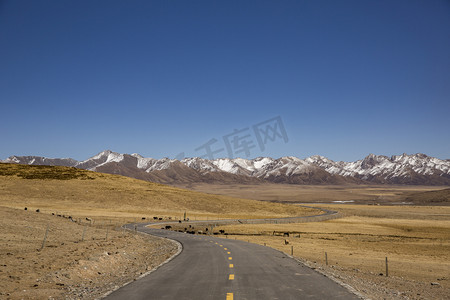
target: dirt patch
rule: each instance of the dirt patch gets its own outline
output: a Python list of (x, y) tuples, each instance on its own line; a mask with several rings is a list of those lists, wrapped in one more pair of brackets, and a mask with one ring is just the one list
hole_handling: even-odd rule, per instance
[[(80, 225), (68, 219), (41, 213), (0, 207), (0, 267), (0, 299), (94, 299), (113, 289), (133, 280), (163, 262), (177, 252), (177, 246), (170, 241), (154, 237), (131, 233), (124, 230), (115, 230), (114, 225), (89, 226), (88, 223)], [(44, 247), (41, 249), (47, 227), (48, 226), (47, 238)]]

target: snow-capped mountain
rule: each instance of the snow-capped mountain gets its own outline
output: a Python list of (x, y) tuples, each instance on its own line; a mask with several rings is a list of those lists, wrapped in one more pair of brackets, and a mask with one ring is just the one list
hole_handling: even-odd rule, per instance
[(11, 156), (5, 160), (0, 160), (0, 162), (7, 163), (27, 164), (32, 165), (40, 165), (61, 166), (73, 167), (74, 166), (79, 162), (75, 160), (70, 158), (49, 158), (37, 156)]
[(145, 158), (138, 154), (122, 154), (106, 150), (84, 161), (78, 161), (69, 158), (61, 159), (52, 159), (34, 156), (12, 156), (1, 162), (40, 165), (55, 165), (70, 166), (89, 170), (122, 175), (163, 183), (214, 182), (254, 183), (267, 181), (279, 183), (310, 184), (375, 183), (405, 184), (450, 185), (450, 160), (443, 160), (422, 154), (409, 155), (405, 154), (390, 157), (379, 155), (370, 154), (363, 159), (353, 162), (334, 161), (322, 156), (316, 155), (303, 159), (295, 157), (284, 157), (276, 159), (268, 157), (261, 157), (249, 160), (240, 158), (231, 159), (225, 158), (211, 160), (199, 158), (186, 158), (180, 161), (167, 158), (159, 159)]
[(441, 184), (448, 185), (450, 180), (450, 167), (449, 160), (442, 160), (422, 154), (409, 155), (405, 154), (390, 157), (379, 155), (370, 154), (363, 159), (353, 162), (335, 162), (320, 156), (312, 156), (306, 159), (307, 162), (318, 166), (328, 172), (346, 177), (354, 177), (366, 181), (380, 183), (411, 184)]

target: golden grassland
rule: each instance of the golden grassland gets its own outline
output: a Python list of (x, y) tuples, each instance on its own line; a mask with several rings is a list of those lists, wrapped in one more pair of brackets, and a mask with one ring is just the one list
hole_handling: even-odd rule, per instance
[(161, 216), (177, 218), (183, 217), (185, 211), (190, 219), (248, 218), (284, 217), (317, 214), (314, 210), (286, 205), (210, 194), (201, 193), (134, 179), (126, 177), (92, 172), (73, 168), (41, 166), (29, 166), (10, 164), (0, 164), (0, 206), (19, 208), (39, 209), (43, 212), (51, 212), (69, 215), (76, 218), (88, 216), (92, 217), (126, 220), (141, 219), (141, 217)]
[[(228, 238), (235, 238), (273, 247), (289, 254), (293, 251), (295, 256), (312, 263), (317, 267), (338, 271), (338, 276), (357, 288), (361, 293), (371, 298), (397, 299), (402, 297), (412, 299), (447, 299), (450, 294), (450, 207), (411, 207), (389, 206), (340, 205), (325, 206), (321, 207), (336, 209), (345, 215), (344, 218), (314, 223), (289, 224), (232, 225), (219, 227), (215, 230), (223, 229), (229, 234)], [(385, 274), (385, 260), (388, 256), (389, 277), (380, 276)], [(289, 237), (273, 236), (275, 230), (275, 234), (290, 233)], [(325, 253), (326, 251), (329, 265), (325, 267)], [(385, 291), (396, 291), (395, 295)], [(289, 244), (285, 244), (286, 239)]]
[[(197, 191), (250, 199), (291, 203), (332, 203), (338, 201), (354, 201), (355, 204), (398, 204), (407, 200), (410, 195), (426, 191), (435, 191), (450, 188), (447, 186), (412, 186), (390, 185), (344, 185), (340, 186), (334, 185), (306, 185), (284, 184), (274, 184), (270, 183), (258, 185), (242, 184), (231, 184), (225, 185), (217, 184), (195, 183), (186, 185), (178, 185), (181, 187)], [(420, 199), (424, 201), (427, 199)]]

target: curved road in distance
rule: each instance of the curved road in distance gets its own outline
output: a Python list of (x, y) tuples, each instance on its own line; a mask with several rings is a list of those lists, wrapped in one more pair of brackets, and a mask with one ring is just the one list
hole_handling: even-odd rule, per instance
[[(168, 263), (163, 265), (154, 272), (123, 287), (108, 295), (105, 299), (109, 300), (120, 299), (187, 299), (191, 300), (218, 299), (228, 300), (301, 299), (360, 299), (339, 284), (300, 263), (283, 253), (271, 248), (241, 241), (201, 235), (194, 235), (159, 229), (147, 228), (145, 224), (139, 224), (137, 230), (146, 233), (179, 241), (183, 247), (182, 252)], [(134, 229), (134, 225), (127, 226)]]

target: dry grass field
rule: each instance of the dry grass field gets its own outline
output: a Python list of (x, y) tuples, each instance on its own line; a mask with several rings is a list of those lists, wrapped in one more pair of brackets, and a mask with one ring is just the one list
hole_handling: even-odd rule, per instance
[[(86, 221), (82, 224), (77, 224), (67, 219), (33, 211), (29, 211), (0, 207), (0, 276), (0, 299), (97, 299), (101, 296), (115, 287), (120, 286), (155, 267), (172, 255), (177, 251), (177, 246), (169, 241), (155, 237), (143, 236), (120, 230), (114, 230), (114, 224), (105, 223), (92, 226)], [(41, 249), (46, 231), (47, 237), (43, 248)]]
[[(235, 238), (269, 246), (290, 254), (292, 250), (295, 256), (316, 268), (321, 269), (354, 287), (362, 294), (371, 299), (450, 299), (450, 207), (414, 207), (347, 205), (333, 205), (324, 207), (338, 210), (344, 214), (344, 218), (315, 223), (224, 226), (216, 228), (217, 231), (222, 229), (229, 233), (228, 238)], [(385, 257), (388, 257), (389, 276), (385, 277)], [(276, 234), (289, 233), (290, 237), (274, 236), (274, 230)], [(325, 252), (327, 252), (328, 266), (325, 261)], [(285, 244), (286, 239), (289, 244)]]
[(185, 211), (190, 219), (245, 218), (256, 218), (281, 217), (316, 214), (313, 210), (274, 203), (256, 201), (225, 196), (206, 194), (119, 176), (92, 172), (73, 168), (41, 166), (27, 166), (11, 164), (0, 164), (0, 206), (23, 209), (25, 207), (35, 210), (40, 208), (41, 212), (69, 215), (75, 218), (91, 217), (95, 219), (114, 219), (118, 222), (128, 222), (154, 216), (170, 217), (174, 219), (183, 217)]
[[(224, 195), (242, 198), (285, 203), (332, 203), (371, 204), (392, 205), (404, 204), (429, 205), (430, 196), (426, 194), (419, 194), (422, 192), (437, 191), (450, 188), (447, 186), (421, 186), (377, 185), (306, 185), (284, 184), (275, 184), (269, 183), (261, 185), (241, 184), (243, 185), (229, 185), (197, 183), (199, 184), (180, 185), (180, 187), (202, 192)], [(431, 203), (434, 205), (450, 205), (450, 200), (448, 190), (445, 197), (440, 197), (438, 202)]]

